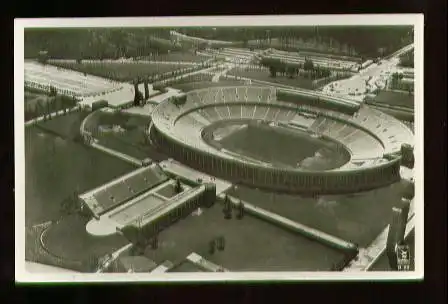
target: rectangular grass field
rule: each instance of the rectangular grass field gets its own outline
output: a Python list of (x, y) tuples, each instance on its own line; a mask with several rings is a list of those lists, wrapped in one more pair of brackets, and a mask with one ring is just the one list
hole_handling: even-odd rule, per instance
[[(200, 215), (191, 215), (166, 229), (159, 234), (159, 244), (157, 249), (146, 248), (145, 255), (158, 263), (168, 260), (174, 263), (182, 262), (190, 253), (195, 252), (212, 262), (233, 271), (294, 271), (329, 270), (332, 264), (339, 261), (343, 256), (343, 254), (324, 245), (248, 215), (239, 220), (234, 217), (230, 220), (224, 219), (222, 204), (218, 203), (212, 207), (204, 210)], [(209, 242), (219, 236), (225, 236), (225, 251), (216, 251), (212, 254), (209, 250)]]
[(392, 209), (400, 200), (400, 193), (398, 185), (394, 185), (384, 188), (352, 195), (338, 195), (324, 196), (317, 198), (295, 195), (275, 193), (247, 187), (240, 184), (236, 189), (231, 189), (227, 192), (233, 196), (297, 222), (314, 228), (356, 244), (362, 247), (367, 247), (373, 240), (390, 222), (392, 215)]
[(97, 76), (124, 82), (131, 81), (138, 77), (148, 76), (152, 74), (161, 74), (181, 69), (189, 68), (189, 65), (182, 65), (174, 63), (172, 64), (144, 63), (99, 62), (97, 63), (81, 63), (81, 64), (69, 62), (66, 63), (60, 62), (58, 66), (68, 69)]

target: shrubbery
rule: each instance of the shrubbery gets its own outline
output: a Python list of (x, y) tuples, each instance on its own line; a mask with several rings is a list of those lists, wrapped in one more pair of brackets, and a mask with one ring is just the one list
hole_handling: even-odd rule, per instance
[(307, 78), (314, 79), (312, 80), (329, 77), (331, 75), (331, 71), (329, 69), (315, 66), (312, 60), (306, 59), (304, 63), (291, 63), (283, 61), (279, 59), (267, 57), (262, 57), (260, 64), (265, 67), (269, 69), (271, 77), (276, 77), (278, 73), (283, 76), (287, 76), (290, 78), (294, 78), (300, 76)]

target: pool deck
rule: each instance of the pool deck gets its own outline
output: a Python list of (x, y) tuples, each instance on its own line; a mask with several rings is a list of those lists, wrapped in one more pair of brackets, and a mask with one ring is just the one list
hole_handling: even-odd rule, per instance
[(226, 191), (232, 187), (232, 185), (230, 182), (216, 178), (210, 175), (197, 171), (178, 162), (173, 160), (167, 160), (159, 163), (162, 169), (167, 172), (174, 175), (179, 176), (194, 183), (197, 183), (197, 180), (200, 179), (204, 182), (208, 182), (216, 184), (216, 191), (217, 195), (218, 195)]
[[(173, 185), (176, 183), (172, 180), (169, 180), (151, 189), (139, 196), (101, 215), (99, 219), (92, 218), (86, 225), (86, 229), (89, 234), (97, 236), (106, 236), (116, 234), (117, 230), (135, 220), (135, 218), (141, 215), (141, 214), (131, 217), (125, 222), (119, 220), (113, 217), (115, 216), (136, 204), (137, 204), (143, 200), (148, 199), (151, 197), (155, 197), (160, 201), (164, 202), (168, 202), (171, 198), (166, 198), (156, 192), (169, 185)], [(191, 188), (183, 184), (184, 191)], [(160, 204), (154, 204), (150, 207), (157, 208)], [(150, 208), (144, 212), (146, 213), (150, 212), (151, 208)]]

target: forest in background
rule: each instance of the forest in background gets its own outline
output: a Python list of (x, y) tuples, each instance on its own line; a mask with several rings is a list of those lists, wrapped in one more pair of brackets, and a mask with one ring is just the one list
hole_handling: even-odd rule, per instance
[(234, 41), (236, 46), (252, 47), (255, 40), (262, 47), (273, 47), (281, 49), (296, 51), (322, 51), (328, 48), (334, 53), (370, 58), (388, 55), (403, 46), (413, 41), (412, 26), (358, 26), (334, 27), (324, 26), (302, 27), (269, 27), (221, 27), (215, 28), (207, 27), (171, 28), (81, 28), (25, 29), (25, 58), (35, 58), (40, 51), (48, 51), (49, 58), (85, 59), (100, 58), (112, 58), (146, 56), (150, 54), (163, 54), (173, 51), (192, 50), (200, 46), (187, 43), (178, 44), (171, 40), (170, 31), (174, 30), (188, 35), (210, 39)]

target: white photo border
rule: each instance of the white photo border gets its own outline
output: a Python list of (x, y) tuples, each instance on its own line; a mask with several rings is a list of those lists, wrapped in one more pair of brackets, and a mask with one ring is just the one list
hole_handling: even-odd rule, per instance
[[(14, 126), (15, 160), (15, 272), (16, 282), (24, 283), (31, 282), (167, 282), (189, 281), (193, 282), (210, 281), (350, 281), (378, 280), (383, 281), (406, 280), (421, 280), (424, 276), (424, 160), (423, 75), (423, 42), (424, 14), (393, 14), (373, 15), (363, 14), (361, 15), (278, 15), (246, 16), (170, 17), (106, 18), (64, 18), (42, 19), (15, 19), (14, 24)], [(48, 273), (33, 273), (25, 271), (25, 188), (24, 97), (24, 29), (56, 27), (60, 28), (81, 27), (143, 27), (228, 26), (312, 26), (315, 25), (323, 26), (406, 25), (413, 25), (414, 29), (415, 113), (415, 182), (416, 186), (415, 197), (415, 270), (408, 272), (377, 272), (373, 271), (357, 272), (236, 272), (210, 273), (170, 273), (156, 274), (126, 273), (122, 274)]]

